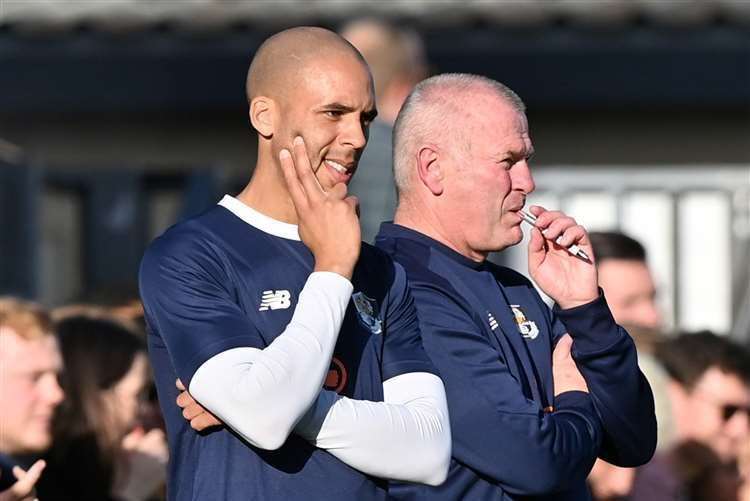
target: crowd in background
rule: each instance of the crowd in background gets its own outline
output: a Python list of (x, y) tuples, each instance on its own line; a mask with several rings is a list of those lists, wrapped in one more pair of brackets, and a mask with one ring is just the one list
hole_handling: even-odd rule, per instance
[[(3, 425), (0, 429), (0, 487), (7, 489), (0, 499), (26, 499), (9, 493), (28, 475), (36, 479), (44, 463), (35, 491), (40, 500), (145, 500), (162, 498), (168, 452), (146, 356), (143, 316), (136, 298), (113, 305), (70, 305), (49, 311), (35, 303), (7, 297), (0, 300), (0, 403)], [(639, 349), (640, 364), (654, 391), (660, 432), (658, 452), (650, 463), (637, 469), (618, 468), (599, 460), (588, 481), (596, 500), (749, 500), (750, 491), (750, 353), (745, 347), (712, 332), (667, 334), (661, 331), (661, 318), (654, 301), (656, 294), (640, 243), (620, 233), (592, 233), (602, 287), (617, 320), (627, 326)]]
[[(75, 304), (49, 310), (37, 304), (6, 296), (0, 303), (0, 499), (71, 500), (136, 500), (163, 499), (168, 450), (146, 357), (145, 323), (136, 295), (109, 304)], [(592, 233), (600, 283), (616, 321), (627, 328), (638, 346), (640, 365), (654, 392), (659, 429), (659, 447), (652, 462), (636, 469), (618, 468), (599, 460), (588, 481), (596, 500), (750, 500), (750, 354), (746, 348), (714, 332), (666, 333), (655, 299), (657, 293), (642, 244), (621, 233)], [(390, 167), (365, 164), (390, 163), (390, 126), (401, 103), (414, 84), (428, 72), (417, 35), (369, 20), (345, 29), (372, 67), (381, 117), (375, 124), (359, 178), (352, 188), (361, 198), (363, 234), (369, 240), (376, 230), (375, 222), (389, 218), (395, 204)]]
[(164, 482), (168, 454), (148, 365), (142, 317), (121, 306), (72, 305), (48, 311), (35, 303), (7, 297), (0, 300), (0, 396), (3, 425), (0, 429), (0, 484), (7, 499), (25, 499), (25, 476), (39, 477), (35, 487), (39, 499), (62, 500), (137, 500), (158, 499)]

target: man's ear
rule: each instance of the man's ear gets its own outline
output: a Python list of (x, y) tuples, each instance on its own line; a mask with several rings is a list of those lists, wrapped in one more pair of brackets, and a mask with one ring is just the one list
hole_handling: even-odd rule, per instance
[(443, 185), (444, 173), (437, 147), (433, 145), (426, 145), (419, 148), (416, 153), (417, 171), (419, 177), (424, 186), (428, 188), (433, 195), (438, 196), (442, 194), (443, 190)]
[(257, 96), (250, 102), (249, 114), (250, 120), (253, 126), (262, 137), (269, 138), (273, 136), (275, 125), (275, 113), (276, 103), (272, 99), (265, 96)]

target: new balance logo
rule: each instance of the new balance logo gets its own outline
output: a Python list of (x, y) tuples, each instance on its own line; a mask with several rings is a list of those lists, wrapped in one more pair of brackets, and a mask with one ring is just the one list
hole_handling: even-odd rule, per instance
[(262, 300), (259, 309), (261, 311), (281, 309), (285, 309), (289, 308), (291, 304), (290, 299), (290, 292), (287, 290), (279, 290), (275, 291), (271, 290), (267, 290), (262, 292)]
[(498, 328), (498, 324), (496, 320), (493, 315), (489, 312), (488, 313), (489, 325), (493, 331), (497, 329)]

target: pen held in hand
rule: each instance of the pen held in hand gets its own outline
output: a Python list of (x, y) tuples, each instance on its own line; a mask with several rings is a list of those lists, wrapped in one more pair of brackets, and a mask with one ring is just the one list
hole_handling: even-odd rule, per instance
[[(583, 259), (591, 263), (591, 261), (587, 254), (578, 246), (579, 245), (574, 244), (565, 248), (571, 254), (578, 257)], [(536, 224), (536, 220), (537, 218), (533, 215), (522, 210), (517, 211), (522, 218), (522, 219), (533, 227), (537, 227)], [(554, 241), (559, 245), (562, 235)]]

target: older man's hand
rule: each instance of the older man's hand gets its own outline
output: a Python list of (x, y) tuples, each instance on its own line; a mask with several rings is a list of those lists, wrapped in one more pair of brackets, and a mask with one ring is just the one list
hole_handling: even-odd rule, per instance
[(563, 309), (572, 308), (595, 300), (598, 296), (597, 273), (595, 265), (569, 253), (566, 248), (575, 244), (593, 259), (593, 251), (586, 230), (572, 218), (559, 211), (549, 211), (539, 206), (533, 206), (529, 209), (536, 217), (536, 228), (532, 228), (528, 251), (528, 259), (529, 273), (539, 287)]

